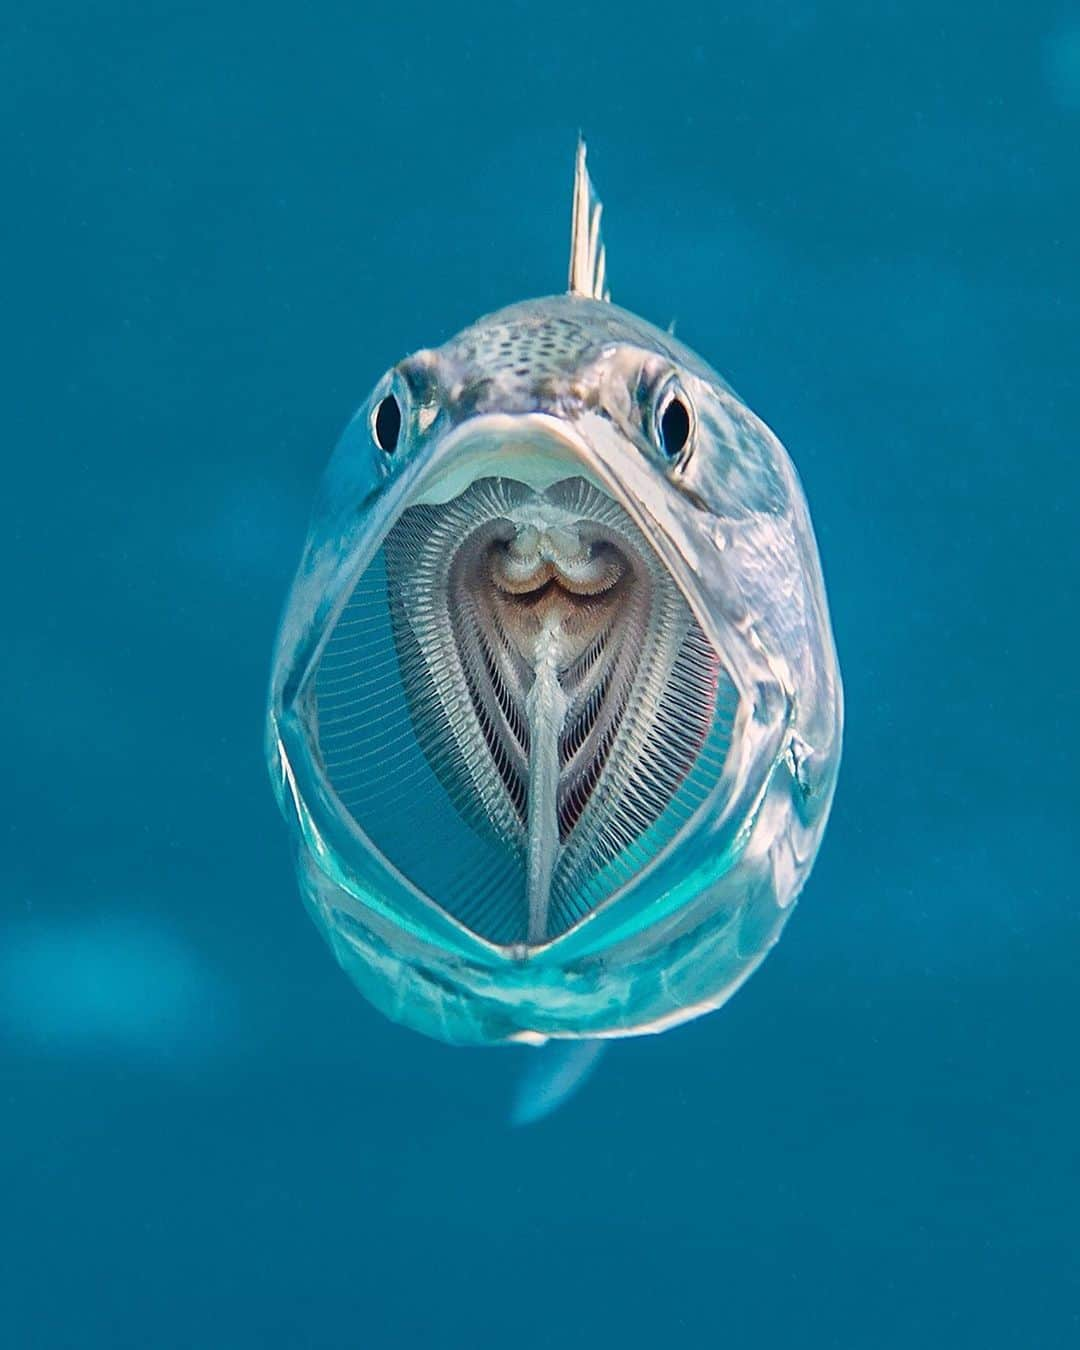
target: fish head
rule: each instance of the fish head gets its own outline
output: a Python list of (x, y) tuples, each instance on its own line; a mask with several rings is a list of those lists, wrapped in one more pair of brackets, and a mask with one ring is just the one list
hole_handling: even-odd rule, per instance
[[(390, 1015), (452, 1040), (631, 1033), (680, 1019), (723, 999), (768, 947), (809, 866), (832, 793), (839, 742), (840, 694), (816, 551), (798, 480), (783, 447), (715, 372), (673, 337), (594, 294), (571, 293), (514, 305), (391, 367), (352, 420), (329, 466), (279, 634), (270, 701), (269, 745), (282, 807), (295, 823), (307, 898), (342, 962)], [(692, 990), (679, 989), (705, 936), (734, 946)]]

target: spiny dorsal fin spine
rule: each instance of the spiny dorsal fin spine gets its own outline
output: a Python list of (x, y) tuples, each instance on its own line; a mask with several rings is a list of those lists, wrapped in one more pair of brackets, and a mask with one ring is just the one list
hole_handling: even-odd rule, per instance
[(572, 225), (569, 272), (569, 293), (602, 300), (611, 300), (606, 285), (606, 257), (601, 232), (602, 205), (596, 193), (587, 170), (585, 140), (579, 137), (576, 160), (572, 213)]

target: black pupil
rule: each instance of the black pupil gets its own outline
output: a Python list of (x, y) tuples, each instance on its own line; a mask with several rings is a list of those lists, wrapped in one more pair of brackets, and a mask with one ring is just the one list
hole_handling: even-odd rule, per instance
[(396, 397), (392, 394), (385, 397), (379, 404), (375, 415), (374, 430), (376, 443), (384, 452), (391, 452), (396, 448), (401, 430), (401, 411)]
[(662, 415), (660, 428), (662, 445), (665, 454), (670, 458), (674, 458), (680, 454), (687, 444), (690, 434), (690, 419), (688, 409), (681, 399), (674, 397), (669, 400)]

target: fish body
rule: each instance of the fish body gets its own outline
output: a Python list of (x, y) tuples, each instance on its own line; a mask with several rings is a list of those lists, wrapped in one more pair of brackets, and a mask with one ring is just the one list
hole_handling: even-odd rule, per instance
[(447, 1041), (480, 1043), (616, 1036), (660, 1030), (721, 1005), (773, 945), (811, 868), (828, 815), (841, 751), (842, 693), (818, 556), (802, 488), (780, 441), (703, 360), (672, 336), (609, 302), (597, 204), (580, 148), (575, 183), (569, 293), (513, 305), (388, 370), (349, 425), (328, 467), (279, 633), (270, 692), (267, 747), (279, 803), (295, 837), (301, 891), (339, 961), (373, 1003), (394, 1019)]

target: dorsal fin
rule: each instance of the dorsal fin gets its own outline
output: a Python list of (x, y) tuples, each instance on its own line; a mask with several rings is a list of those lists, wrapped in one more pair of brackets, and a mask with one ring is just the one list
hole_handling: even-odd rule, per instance
[(572, 212), (572, 226), (569, 271), (569, 293), (601, 300), (611, 300), (606, 284), (606, 258), (600, 227), (602, 205), (596, 194), (586, 166), (586, 146), (583, 138), (579, 138), (576, 160)]

